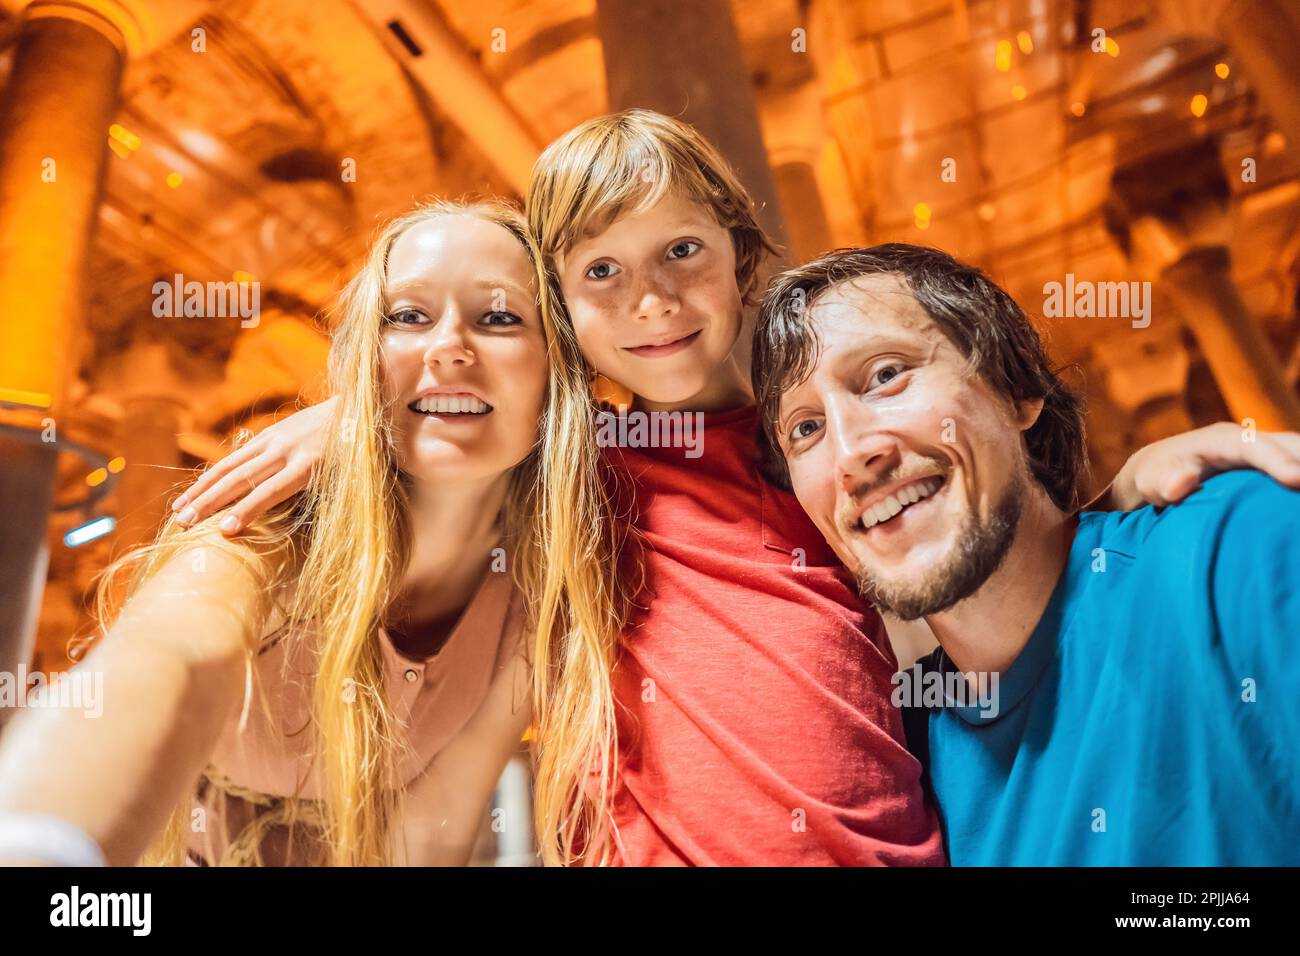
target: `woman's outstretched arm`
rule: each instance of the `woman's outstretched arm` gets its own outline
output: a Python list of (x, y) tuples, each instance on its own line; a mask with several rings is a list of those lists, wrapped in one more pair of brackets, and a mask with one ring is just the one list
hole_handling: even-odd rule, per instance
[(263, 605), (251, 570), (227, 545), (201, 539), (173, 556), (131, 599), (101, 642), (66, 677), (83, 682), (82, 704), (93, 698), (92, 707), (28, 708), (15, 717), (0, 739), (0, 812), (54, 816), (77, 826), (99, 845), (110, 865), (134, 865), (200, 775), (228, 720), (236, 715), (244, 692), (246, 653), (261, 631), (257, 609)]

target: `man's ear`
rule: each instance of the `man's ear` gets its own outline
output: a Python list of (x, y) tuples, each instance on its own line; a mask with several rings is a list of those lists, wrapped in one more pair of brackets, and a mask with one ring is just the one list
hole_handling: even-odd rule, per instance
[(1026, 432), (1033, 427), (1041, 415), (1045, 402), (1042, 397), (1031, 399), (1025, 399), (1015, 404), (1015, 416), (1017, 424), (1021, 432)]

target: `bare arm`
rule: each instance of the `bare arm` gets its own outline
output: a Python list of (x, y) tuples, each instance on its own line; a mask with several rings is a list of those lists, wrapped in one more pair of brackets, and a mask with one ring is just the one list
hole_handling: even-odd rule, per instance
[(462, 731), (440, 751), (421, 776), (409, 788), (404, 798), (402, 826), (397, 830), (405, 845), (394, 857), (407, 865), (432, 866), (465, 865), (470, 859), (486, 805), (510, 757), (516, 752), (523, 734), (532, 719), (531, 690), (531, 670), (521, 654), (516, 654), (493, 682), (482, 704)]
[(100, 644), (71, 673), (103, 691), (93, 709), (53, 708), (27, 709), (14, 718), (0, 742), (0, 812), (40, 813), (59, 817), (79, 827), (99, 845), (110, 865), (134, 865), (201, 773), (223, 729), (243, 698), (246, 648), (260, 629), (251, 615), (259, 603), (254, 578), (239, 559), (220, 547), (200, 543), (177, 554), (133, 597)]
[(228, 507), (219, 526), (224, 534), (236, 534), (272, 507), (304, 489), (321, 458), (327, 430), (337, 402), (336, 397), (302, 410), (270, 426), (206, 470), (172, 505), (182, 525), (192, 525)]

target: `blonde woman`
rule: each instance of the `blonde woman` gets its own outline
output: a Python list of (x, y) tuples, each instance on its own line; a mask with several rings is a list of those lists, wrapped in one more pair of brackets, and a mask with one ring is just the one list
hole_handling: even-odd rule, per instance
[(0, 810), (11, 832), (26, 819), (90, 839), (110, 864), (134, 864), (146, 853), (167, 862), (296, 864), (465, 863), (494, 784), (531, 720), (529, 634), (569, 629), (571, 605), (557, 584), (562, 573), (608, 588), (570, 557), (608, 552), (607, 530), (572, 503), (573, 488), (595, 487), (590, 401), (571, 336), (557, 334), (539, 257), (519, 214), (503, 205), (438, 203), (419, 208), (384, 228), (362, 269), (344, 291), (330, 358), (334, 390), (318, 467), (308, 488), (276, 506), (232, 542), (218, 532), (221, 515), (185, 530), (178, 521), (107, 576), (101, 597), (124, 569), (133, 572), (131, 596), (79, 669), (103, 675), (103, 716), (91, 720), (74, 711), (28, 711), (12, 723), (0, 748)]

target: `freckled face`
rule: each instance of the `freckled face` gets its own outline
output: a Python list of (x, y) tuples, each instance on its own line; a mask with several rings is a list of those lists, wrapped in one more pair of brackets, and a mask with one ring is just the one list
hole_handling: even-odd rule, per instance
[(865, 595), (879, 606), (908, 618), (939, 611), (972, 592), (992, 573), (1012, 540), (1027, 476), (1022, 431), (1033, 423), (1037, 408), (1020, 411), (967, 369), (965, 358), (927, 314), (897, 275), (874, 275), (838, 283), (815, 300), (809, 318), (823, 346), (812, 374), (782, 397), (778, 431), (796, 496), (843, 562), (857, 577)]
[(537, 305), (534, 272), (524, 248), (504, 227), (475, 216), (449, 215), (421, 222), (402, 233), (389, 251), (385, 292), (386, 312), (381, 341), (381, 387), (395, 435), (401, 469), (419, 479), (487, 479), (506, 472), (527, 457), (536, 438), (548, 374), (544, 334)]
[(564, 255), (559, 264), (560, 286), (584, 356), (600, 373), (654, 403), (683, 403), (706, 391), (720, 366), (727, 360), (741, 329), (742, 306), (735, 276), (735, 253), (729, 230), (719, 225), (708, 208), (671, 192), (652, 208), (618, 220), (597, 235), (581, 241)]

